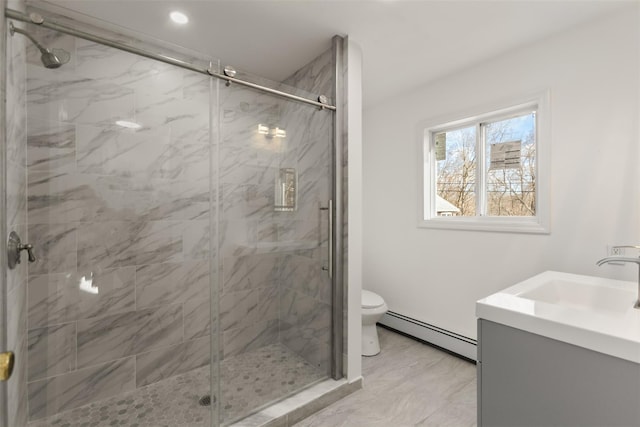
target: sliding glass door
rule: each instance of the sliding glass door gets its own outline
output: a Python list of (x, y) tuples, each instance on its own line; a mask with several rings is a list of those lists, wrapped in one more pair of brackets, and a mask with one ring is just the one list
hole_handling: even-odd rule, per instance
[[(219, 192), (220, 214), (219, 231), (220, 261), (221, 393), (221, 412), (226, 425), (329, 376), (331, 365), (332, 290), (329, 275), (329, 202), (332, 186), (332, 112), (233, 84), (220, 88)], [(318, 69), (331, 68), (331, 56), (329, 51), (286, 80), (291, 85), (306, 85), (317, 93), (331, 94), (332, 81), (322, 74), (314, 74)], [(243, 79), (256, 81), (274, 88), (310, 98), (314, 96), (310, 92), (242, 74)]]

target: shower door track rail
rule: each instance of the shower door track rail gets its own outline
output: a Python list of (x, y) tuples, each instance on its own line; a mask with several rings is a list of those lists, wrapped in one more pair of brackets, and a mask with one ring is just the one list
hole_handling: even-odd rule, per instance
[(20, 21), (41, 26), (46, 28), (118, 49), (131, 53), (179, 67), (210, 76), (223, 80), (229, 83), (234, 83), (269, 93), (278, 96), (313, 105), (323, 109), (335, 111), (336, 107), (332, 105), (299, 96), (260, 85), (215, 72), (211, 69), (202, 69), (190, 63), (168, 56), (151, 52), (122, 43), (121, 42), (71, 28), (67, 26), (45, 20), (41, 22), (34, 22), (29, 15), (7, 8), (6, 7), (5, 12), (6, 18), (14, 19)]

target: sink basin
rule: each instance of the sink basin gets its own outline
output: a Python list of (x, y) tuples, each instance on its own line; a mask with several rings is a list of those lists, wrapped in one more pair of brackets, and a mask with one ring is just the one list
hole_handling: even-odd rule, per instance
[(623, 288), (591, 284), (584, 281), (571, 281), (567, 280), (551, 279), (528, 291), (523, 292), (519, 294), (520, 297), (562, 306), (573, 309), (614, 312), (622, 314), (632, 307), (635, 301), (635, 295), (633, 290)]
[(610, 279), (551, 271), (547, 271), (525, 280), (476, 302), (476, 315), (480, 318), (502, 324), (634, 362), (640, 363), (640, 310), (633, 308), (636, 297), (637, 283)]

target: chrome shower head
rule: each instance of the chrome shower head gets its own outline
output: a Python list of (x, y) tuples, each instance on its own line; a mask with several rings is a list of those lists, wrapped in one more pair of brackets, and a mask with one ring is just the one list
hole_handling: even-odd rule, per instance
[(58, 57), (47, 49), (46, 51), (42, 53), (41, 58), (43, 65), (47, 68), (53, 69), (58, 68), (62, 65), (62, 63)]
[(58, 68), (69, 61), (70, 57), (69, 53), (62, 49), (45, 49), (41, 51), (41, 61), (46, 68), (53, 69)]
[(33, 36), (23, 29), (16, 28), (11, 21), (9, 24), (10, 32), (12, 36), (16, 33), (20, 33), (26, 37), (38, 48), (41, 53), (41, 61), (46, 68), (51, 69), (59, 68), (62, 65), (66, 63), (70, 60), (70, 54), (63, 49), (48, 49), (41, 45)]

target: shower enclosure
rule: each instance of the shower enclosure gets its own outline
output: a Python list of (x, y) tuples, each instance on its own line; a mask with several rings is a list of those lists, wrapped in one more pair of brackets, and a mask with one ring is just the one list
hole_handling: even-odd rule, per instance
[[(221, 66), (218, 60), (152, 40), (126, 37), (111, 26), (75, 21), (48, 11), (38, 11), (44, 23), (20, 2), (10, 2), (1, 26), (5, 39), (5, 141), (0, 152), (4, 186), (2, 235), (6, 242), (12, 232), (33, 249), (31, 260), (17, 243), (0, 255), (2, 279), (1, 351), (15, 354), (13, 373), (2, 385), (0, 426), (95, 425), (136, 425), (207, 426), (228, 425), (321, 380), (342, 378), (342, 330), (340, 169), (335, 166), (341, 154), (335, 104), (341, 38), (334, 38), (334, 46), (282, 82), (274, 82)], [(8, 260), (21, 251), (21, 260), (10, 268)]]

